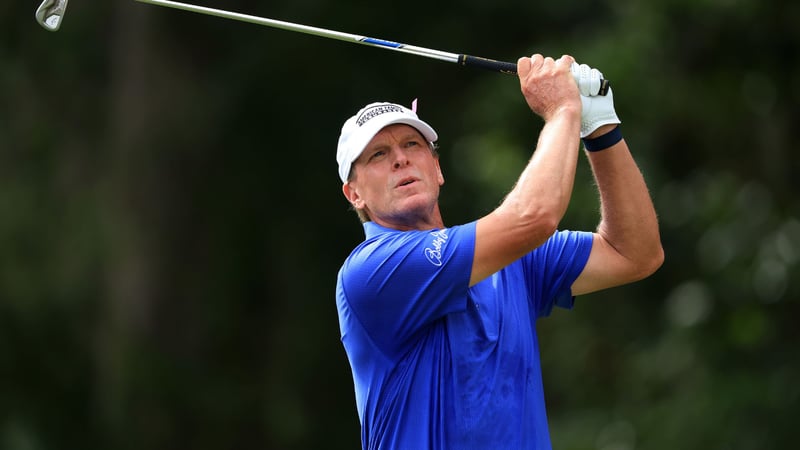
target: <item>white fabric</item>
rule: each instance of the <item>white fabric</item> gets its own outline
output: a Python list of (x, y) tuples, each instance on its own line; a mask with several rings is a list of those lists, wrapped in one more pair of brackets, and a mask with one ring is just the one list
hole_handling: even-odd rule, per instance
[(615, 111), (613, 101), (613, 94), (610, 86), (606, 95), (598, 95), (603, 75), (599, 70), (591, 68), (587, 65), (574, 63), (571, 69), (580, 90), (582, 104), (581, 125), (580, 137), (585, 138), (601, 126), (608, 124), (620, 124), (621, 122)]

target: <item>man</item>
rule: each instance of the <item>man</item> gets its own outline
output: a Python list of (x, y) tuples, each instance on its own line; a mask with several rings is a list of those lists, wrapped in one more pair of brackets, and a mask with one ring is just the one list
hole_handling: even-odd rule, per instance
[[(344, 194), (364, 223), (366, 238), (345, 261), (339, 273), (336, 293), (342, 341), (352, 368), (363, 449), (550, 449), (535, 323), (556, 305), (571, 308), (575, 296), (638, 280), (654, 272), (664, 261), (656, 216), (646, 185), (619, 130), (612, 94), (596, 96), (602, 74), (565, 56), (555, 60), (538, 55), (518, 59), (518, 74), (522, 92), (531, 110), (544, 120), (535, 152), (511, 191), (496, 210), (472, 223), (446, 228), (439, 209), (438, 194), (444, 179), (435, 149), (436, 132), (412, 111), (389, 102), (368, 105), (344, 124), (336, 153)], [(570, 198), (582, 137), (600, 194), (601, 220), (596, 232), (556, 231)]]

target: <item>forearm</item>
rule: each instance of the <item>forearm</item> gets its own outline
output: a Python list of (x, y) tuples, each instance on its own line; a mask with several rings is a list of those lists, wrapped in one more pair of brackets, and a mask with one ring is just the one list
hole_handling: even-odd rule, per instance
[(544, 215), (550, 216), (557, 222), (562, 218), (566, 210), (571, 196), (578, 156), (580, 117), (579, 111), (566, 109), (545, 123), (541, 131), (534, 154), (512, 190), (498, 209), (523, 218)]
[(663, 251), (661, 245), (656, 213), (644, 179), (630, 152), (626, 142), (622, 140), (608, 149), (597, 152), (587, 152), (599, 191), (601, 207), (601, 219), (597, 232), (622, 256), (644, 272), (652, 272), (663, 261)]
[(578, 110), (547, 121), (541, 132), (535, 152), (512, 190), (500, 205), (493, 212), (478, 220), (476, 227), (475, 254), (470, 281), (473, 285), (542, 244), (554, 233), (565, 211), (571, 195), (578, 155), (578, 137), (580, 114)]
[(540, 132), (536, 150), (511, 191), (495, 210), (478, 220), (476, 226), (475, 249), (469, 285), (473, 285), (506, 266), (543, 243), (554, 233), (567, 207), (572, 190), (579, 151), (578, 150), (581, 121), (581, 106), (580, 95), (571, 71), (572, 57), (566, 55), (556, 60), (536, 54), (530, 58), (520, 57), (517, 65), (521, 91), (531, 111), (544, 120), (545, 124)]

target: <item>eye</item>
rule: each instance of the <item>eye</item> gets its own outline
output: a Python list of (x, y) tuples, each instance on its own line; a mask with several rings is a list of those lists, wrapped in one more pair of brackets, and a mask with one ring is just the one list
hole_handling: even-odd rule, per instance
[(377, 150), (373, 152), (370, 157), (369, 160), (373, 160), (377, 158), (379, 158), (385, 155), (386, 154), (385, 150)]
[(406, 141), (405, 147), (410, 148), (408, 147), (413, 147), (421, 145), (420, 141), (416, 140), (411, 140), (407, 142)]

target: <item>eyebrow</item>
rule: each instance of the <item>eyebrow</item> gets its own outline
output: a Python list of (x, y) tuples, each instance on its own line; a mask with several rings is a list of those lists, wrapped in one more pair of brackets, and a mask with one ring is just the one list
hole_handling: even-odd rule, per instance
[[(420, 140), (425, 142), (425, 140), (421, 133), (411, 131), (406, 134), (402, 135), (399, 140), (401, 142), (406, 142), (414, 140)], [(373, 147), (367, 146), (364, 150), (375, 150), (392, 147), (391, 145), (380, 141)]]

